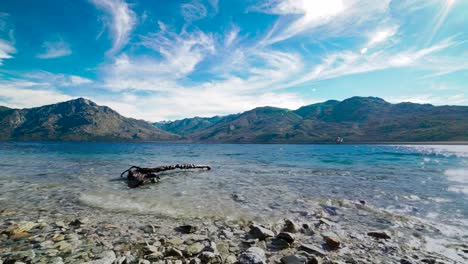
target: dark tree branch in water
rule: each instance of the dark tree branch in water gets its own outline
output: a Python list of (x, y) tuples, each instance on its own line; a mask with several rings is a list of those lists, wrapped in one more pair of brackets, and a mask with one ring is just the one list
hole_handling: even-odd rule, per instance
[(170, 170), (181, 169), (183, 170), (188, 169), (202, 169), (211, 170), (211, 167), (206, 165), (184, 164), (177, 164), (173, 165), (161, 166), (153, 168), (144, 168), (133, 166), (126, 170), (127, 171), (122, 172), (121, 177), (122, 177), (127, 173), (128, 185), (131, 188), (135, 188), (148, 183), (158, 182), (160, 180), (160, 176), (157, 173)]

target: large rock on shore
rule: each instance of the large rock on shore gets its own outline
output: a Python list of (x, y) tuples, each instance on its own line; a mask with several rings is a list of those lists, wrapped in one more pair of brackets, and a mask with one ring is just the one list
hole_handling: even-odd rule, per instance
[(256, 238), (261, 239), (259, 240), (264, 240), (270, 237), (274, 237), (275, 236), (274, 232), (259, 225), (255, 224), (252, 224), (250, 228), (250, 234)]

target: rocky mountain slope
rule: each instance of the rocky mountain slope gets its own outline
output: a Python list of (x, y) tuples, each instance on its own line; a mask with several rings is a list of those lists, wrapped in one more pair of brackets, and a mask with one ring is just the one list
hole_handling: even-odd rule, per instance
[(166, 132), (156, 128), (146, 121), (125, 118), (110, 108), (105, 106), (100, 106), (86, 99), (80, 98), (75, 100), (29, 109), (11, 109), (3, 107), (0, 108), (0, 140), (60, 140), (83, 141), (164, 141), (177, 140), (179, 136)]
[(376, 97), (353, 97), (342, 101), (332, 100), (302, 107), (294, 111), (286, 109), (271, 107), (261, 107), (236, 115), (215, 118), (216, 122), (209, 122), (209, 118), (197, 118), (171, 122), (159, 123), (158, 126), (162, 128), (169, 128), (172, 133), (183, 135), (193, 141), (233, 143), (306, 143), (333, 142), (336, 136), (344, 137), (345, 142), (364, 142), (447, 141), (468, 141), (468, 106), (435, 106), (427, 104), (402, 103), (392, 104)]

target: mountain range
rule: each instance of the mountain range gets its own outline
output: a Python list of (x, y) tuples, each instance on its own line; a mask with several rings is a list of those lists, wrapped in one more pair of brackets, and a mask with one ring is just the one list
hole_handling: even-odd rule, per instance
[(0, 107), (0, 140), (41, 141), (59, 140), (72, 141), (157, 141), (178, 140), (179, 136), (158, 129), (148, 122), (124, 117), (108, 107), (104, 106), (99, 106), (93, 102), (84, 98), (80, 98), (75, 100), (29, 109), (11, 109), (4, 107)]
[(313, 104), (294, 110), (272, 107), (260, 107), (241, 113), (224, 116), (187, 118), (182, 120), (159, 122), (153, 124), (143, 121), (124, 117), (106, 106), (100, 106), (87, 99), (81, 98), (61, 103), (28, 109), (12, 109), (0, 106), (0, 140), (59, 140), (82, 141), (169, 141), (192, 142), (225, 143), (332, 143), (336, 137), (343, 137), (346, 142), (419, 142), (442, 141), (468, 141), (468, 106), (435, 106), (428, 104), (402, 103), (392, 104), (376, 97), (353, 97), (342, 101), (331, 100), (321, 103)]

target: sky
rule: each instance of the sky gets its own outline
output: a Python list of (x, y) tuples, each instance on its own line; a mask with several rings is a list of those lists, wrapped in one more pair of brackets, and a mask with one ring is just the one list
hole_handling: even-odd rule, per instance
[(272, 106), (296, 109), (301, 106), (331, 99), (341, 100), (354, 96), (378, 96), (390, 102), (407, 101), (440, 105), (468, 105), (468, 0), (185, 0), (0, 0), (0, 105), (16, 108), (29, 108), (84, 97), (102, 105), (107, 105), (125, 116), (151, 121), (170, 120), (196, 116), (210, 116), (237, 113), (261, 106)]

